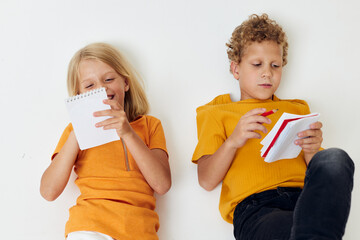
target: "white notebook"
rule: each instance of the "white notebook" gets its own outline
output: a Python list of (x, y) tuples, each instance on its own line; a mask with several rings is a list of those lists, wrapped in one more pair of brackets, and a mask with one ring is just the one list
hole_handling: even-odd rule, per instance
[(107, 99), (107, 96), (105, 88), (100, 88), (82, 94), (71, 97), (65, 100), (66, 104), (70, 117), (71, 122), (73, 126), (75, 135), (77, 139), (80, 149), (82, 150), (94, 147), (114, 141), (121, 140), (117, 134), (115, 129), (105, 130), (102, 128), (96, 128), (95, 124), (109, 118), (108, 116), (102, 117), (94, 117), (93, 114), (94, 112), (108, 109), (112, 109), (110, 106), (103, 103), (103, 99)]
[(302, 150), (300, 146), (294, 144), (295, 140), (300, 139), (297, 135), (298, 133), (310, 128), (310, 125), (318, 120), (320, 114), (316, 113), (305, 115), (298, 115), (286, 113), (283, 113), (280, 118), (272, 129), (261, 142), (262, 145), (264, 145), (261, 151), (261, 156), (265, 158), (264, 161), (268, 163), (283, 159), (287, 159), (296, 158)]

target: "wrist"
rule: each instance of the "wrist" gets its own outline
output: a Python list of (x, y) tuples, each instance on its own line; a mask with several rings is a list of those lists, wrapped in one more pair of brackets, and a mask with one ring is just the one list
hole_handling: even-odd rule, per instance
[(122, 133), (120, 137), (121, 138), (126, 141), (135, 137), (136, 135), (136, 134), (132, 128), (130, 127), (128, 131)]
[(304, 159), (307, 166), (310, 162), (312, 158), (317, 152), (313, 152), (309, 153), (304, 153)]
[(234, 141), (232, 141), (231, 137), (227, 139), (226, 139), (224, 143), (224, 147), (231, 151), (231, 150), (234, 151), (235, 151), (239, 148)]

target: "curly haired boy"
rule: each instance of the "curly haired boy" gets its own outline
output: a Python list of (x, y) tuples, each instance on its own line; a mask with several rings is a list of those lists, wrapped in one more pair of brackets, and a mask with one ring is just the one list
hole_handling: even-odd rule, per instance
[[(208, 191), (212, 190), (222, 181), (222, 187), (219, 206), (222, 217), (228, 222), (234, 224), (234, 235), (237, 240), (274, 239), (342, 239), (350, 209), (351, 195), (353, 184), (354, 165), (347, 153), (340, 149), (333, 148), (320, 151), (322, 140), (322, 122), (313, 123), (308, 130), (298, 133), (301, 138), (294, 143), (302, 148), (300, 155), (292, 159), (285, 159), (267, 164), (260, 155), (261, 146), (260, 141), (275, 124), (283, 112), (302, 115), (311, 113), (309, 107), (304, 100), (283, 100), (278, 98), (275, 93), (281, 81), (282, 69), (286, 64), (288, 46), (286, 34), (276, 22), (265, 15), (252, 15), (235, 30), (227, 46), (227, 51), (230, 62), (230, 71), (239, 82), (241, 95), (240, 101), (234, 103), (228, 94), (219, 96), (207, 104), (197, 109), (198, 142), (191, 161), (198, 164), (198, 179), (201, 186)], [(276, 113), (265, 117), (260, 114), (272, 109), (280, 109)]]

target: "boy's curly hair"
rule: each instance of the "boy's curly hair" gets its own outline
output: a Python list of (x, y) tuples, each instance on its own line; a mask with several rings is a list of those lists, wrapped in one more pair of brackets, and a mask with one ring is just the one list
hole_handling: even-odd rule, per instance
[(228, 47), (227, 52), (229, 60), (238, 63), (240, 63), (242, 57), (247, 46), (254, 42), (270, 41), (274, 41), (278, 44), (282, 45), (283, 49), (283, 66), (285, 66), (287, 62), (287, 54), (288, 46), (287, 37), (281, 26), (277, 24), (274, 20), (269, 19), (268, 14), (263, 14), (260, 16), (253, 14), (245, 21), (239, 26), (235, 29), (230, 40), (226, 45)]

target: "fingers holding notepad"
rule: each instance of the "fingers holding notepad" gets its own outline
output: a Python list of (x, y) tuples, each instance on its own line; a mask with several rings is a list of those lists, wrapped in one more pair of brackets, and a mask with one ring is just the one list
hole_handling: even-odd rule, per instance
[(310, 125), (310, 129), (303, 131), (297, 134), (301, 138), (295, 141), (295, 144), (300, 146), (306, 154), (307, 151), (308, 152), (317, 152), (321, 146), (322, 140), (323, 140), (321, 126), (322, 128), (322, 123), (318, 121)]
[(111, 117), (103, 121), (97, 123), (96, 126), (98, 128), (102, 127), (105, 130), (111, 129), (115, 129), (120, 137), (132, 131), (132, 129), (129, 123), (125, 112), (123, 108), (117, 101), (113, 100), (105, 99), (103, 102), (111, 107), (111, 109), (94, 112), (94, 113), (95, 118), (96, 117), (106, 116)]

